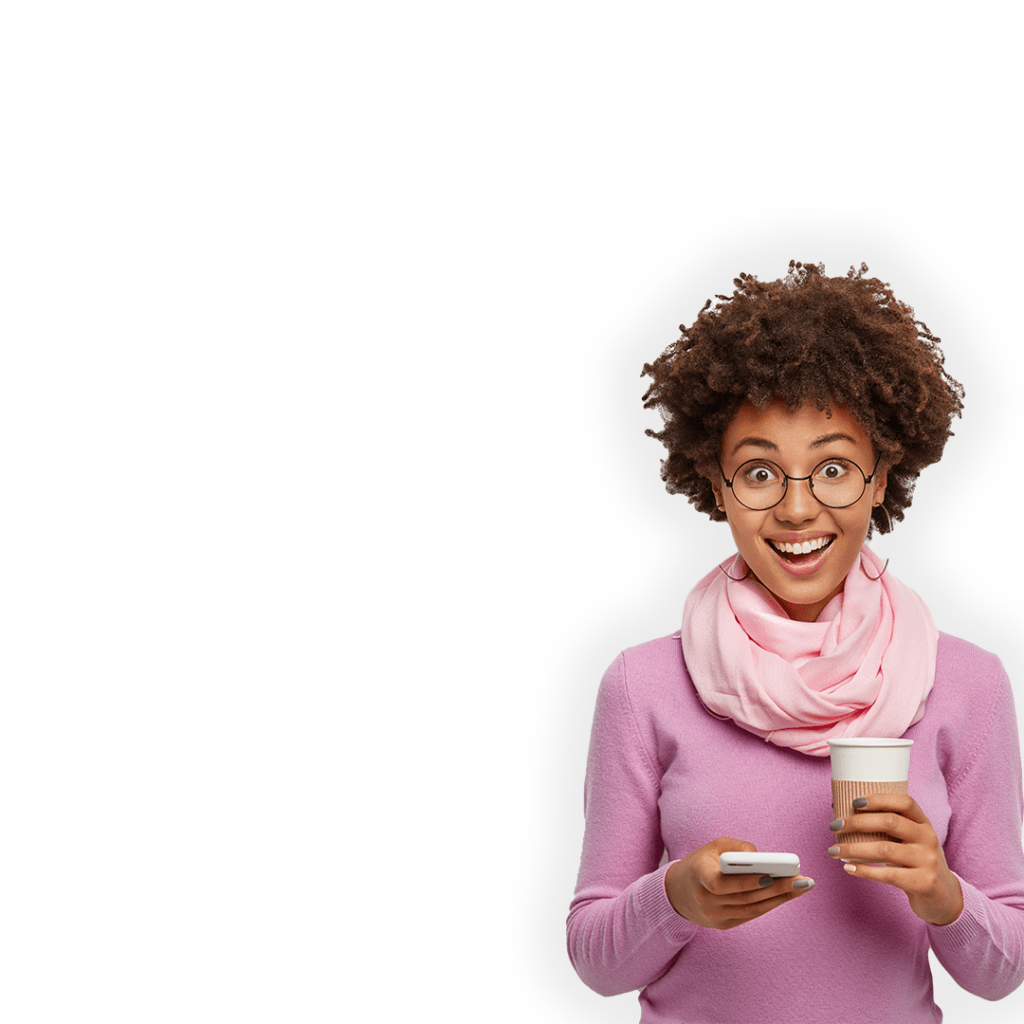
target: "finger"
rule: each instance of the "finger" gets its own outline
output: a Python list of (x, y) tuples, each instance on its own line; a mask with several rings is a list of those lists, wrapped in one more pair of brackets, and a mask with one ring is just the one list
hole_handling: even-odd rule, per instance
[(796, 878), (805, 876), (787, 876), (777, 879), (770, 875), (753, 873), (733, 874), (724, 874), (717, 870), (717, 864), (715, 870), (700, 880), (702, 885), (708, 892), (718, 896), (726, 896), (734, 894), (752, 894), (756, 897), (763, 898), (767, 889), (773, 886), (780, 892), (782, 887), (789, 886)]
[(913, 844), (892, 843), (887, 841), (875, 841), (871, 842), (835, 844), (826, 851), (834, 859), (850, 859), (875, 863), (883, 863), (903, 868), (917, 868), (924, 863), (921, 848)]
[(847, 833), (852, 832), (866, 833), (881, 832), (905, 842), (912, 842), (922, 837), (922, 828), (925, 824), (910, 819), (893, 811), (870, 813), (864, 812), (836, 820), (829, 825), (830, 831)]
[(866, 813), (890, 811), (903, 816), (921, 824), (929, 823), (929, 820), (915, 800), (909, 794), (893, 793), (877, 793), (854, 799), (854, 814), (851, 818), (857, 818)]
[(769, 876), (749, 873), (733, 875), (726, 875), (717, 870), (717, 865), (715, 872), (701, 879), (701, 883), (708, 892), (718, 896), (724, 896), (741, 893), (764, 894), (765, 888), (770, 883), (760, 884), (763, 878), (773, 879)]
[(768, 913), (800, 897), (810, 889), (792, 890), (753, 903), (722, 908), (725, 917), (721, 927), (730, 928)]
[(743, 841), (730, 837), (722, 836), (701, 848), (708, 851), (717, 858), (719, 854), (730, 851), (745, 852), (757, 852), (757, 847), (752, 843), (748, 841)]
[(905, 890), (908, 878), (905, 867), (901, 867), (884, 864), (872, 864), (848, 863), (843, 865), (845, 871), (854, 877), (881, 882), (888, 885)]
[(745, 892), (739, 892), (724, 896), (722, 900), (722, 907), (744, 907), (758, 905), (771, 902), (781, 896), (793, 897), (809, 890), (814, 887), (814, 880), (805, 875), (774, 879), (770, 885)]

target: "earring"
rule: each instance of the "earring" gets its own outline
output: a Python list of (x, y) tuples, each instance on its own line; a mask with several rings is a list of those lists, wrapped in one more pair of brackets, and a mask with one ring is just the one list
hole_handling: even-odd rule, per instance
[(863, 573), (869, 580), (876, 581), (880, 579), (886, 570), (890, 560), (887, 558), (882, 570), (877, 576), (871, 576), (864, 568), (863, 555), (860, 556), (860, 566)]
[(737, 578), (731, 577), (725, 570), (721, 564), (717, 566), (729, 580), (736, 582), (743, 582), (751, 576), (751, 571), (749, 565), (746, 573), (743, 577)]
[[(875, 578), (864, 570), (863, 555), (861, 555), (860, 562), (860, 566), (862, 571), (867, 578), (873, 581), (877, 581), (885, 572), (889, 563), (889, 559), (887, 558), (882, 570)], [(876, 508), (881, 508), (885, 514), (888, 528), (887, 532), (891, 532), (892, 528), (892, 521), (887, 509), (881, 502), (874, 506)]]
[(874, 507), (881, 509), (884, 514), (887, 521), (887, 533), (892, 532), (893, 526), (892, 521), (887, 509), (883, 503), (880, 503)]

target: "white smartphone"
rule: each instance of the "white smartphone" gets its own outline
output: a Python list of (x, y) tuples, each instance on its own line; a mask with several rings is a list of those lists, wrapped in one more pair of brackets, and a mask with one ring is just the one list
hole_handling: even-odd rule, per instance
[(720, 869), (723, 874), (740, 874), (753, 873), (775, 877), (790, 877), (800, 873), (800, 865), (798, 856), (792, 853), (772, 852), (748, 852), (728, 851), (721, 854), (719, 859)]

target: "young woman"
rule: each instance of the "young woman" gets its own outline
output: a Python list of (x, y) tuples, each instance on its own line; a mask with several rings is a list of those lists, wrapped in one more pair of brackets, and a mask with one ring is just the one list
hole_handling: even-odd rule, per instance
[[(568, 919), (569, 956), (583, 980), (602, 995), (640, 989), (642, 1024), (757, 1021), (939, 1022), (928, 963), (929, 948), (961, 986), (989, 1000), (1004, 997), (1024, 979), (1024, 864), (1020, 751), (1011, 688), (998, 658), (936, 629), (925, 603), (864, 545), (873, 527), (885, 533), (904, 517), (919, 472), (940, 457), (964, 391), (945, 371), (937, 340), (866, 266), (841, 278), (826, 278), (821, 267), (791, 263), (787, 277), (770, 283), (742, 274), (731, 297), (705, 307), (692, 326), (644, 372), (653, 379), (644, 401), (663, 415), (663, 479), (714, 520), (728, 520), (738, 553), (699, 581), (687, 599), (680, 633), (624, 651), (606, 672), (599, 691), (585, 781), (586, 831), (577, 888)], [(908, 794), (865, 795), (853, 817), (831, 823), (828, 739), (860, 736), (913, 738)], [(796, 852), (804, 873), (794, 879), (721, 874), (719, 853), (756, 850)], [(887, 832), (900, 843), (837, 844), (837, 832)]]

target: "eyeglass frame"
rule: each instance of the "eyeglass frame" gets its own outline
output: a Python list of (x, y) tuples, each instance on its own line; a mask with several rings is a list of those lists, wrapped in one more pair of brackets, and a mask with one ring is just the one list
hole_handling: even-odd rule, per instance
[[(815, 466), (810, 475), (802, 477), (789, 476), (780, 465), (769, 459), (748, 459), (738, 467), (731, 479), (727, 479), (720, 460), (717, 460), (724, 484), (732, 491), (735, 499), (744, 507), (752, 511), (767, 511), (775, 507), (783, 501), (788, 493), (789, 481), (812, 481), (815, 470), (828, 463), (839, 459), (852, 465), (861, 473), (864, 482), (862, 491), (854, 501), (838, 506), (826, 504), (814, 491), (813, 484), (809, 482), (809, 492), (825, 508), (842, 509), (852, 507), (863, 497), (868, 485), (875, 475), (882, 456), (880, 452), (870, 475), (865, 475), (860, 467), (854, 460), (841, 456), (824, 459)], [(746, 504), (739, 499), (733, 487), (734, 478), (745, 465), (758, 462), (766, 462), (776, 467), (783, 476), (783, 493), (777, 501), (765, 508), (754, 508)]]

